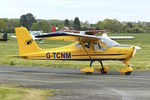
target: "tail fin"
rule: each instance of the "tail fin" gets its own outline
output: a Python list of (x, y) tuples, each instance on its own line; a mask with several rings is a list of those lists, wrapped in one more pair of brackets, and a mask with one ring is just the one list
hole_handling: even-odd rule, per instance
[(37, 46), (36, 42), (35, 42), (30, 34), (27, 29), (23, 27), (18, 27), (20, 28), (15, 28), (17, 39), (19, 50), (20, 55), (22, 56), (29, 53), (32, 53), (37, 52), (42, 50)]

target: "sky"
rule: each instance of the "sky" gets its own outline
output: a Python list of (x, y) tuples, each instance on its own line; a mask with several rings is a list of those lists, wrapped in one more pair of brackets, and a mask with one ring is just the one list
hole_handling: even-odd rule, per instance
[(24, 14), (31, 13), (37, 18), (35, 19), (56, 19), (65, 20), (66, 18), (70, 20), (75, 18), (76, 17), (80, 17), (78, 18), (82, 21), (88, 21), (91, 23), (95, 23), (99, 21), (101, 21), (107, 18), (114, 19), (116, 19), (120, 21), (130, 21), (134, 22), (141, 21), (149, 21), (150, 23), (150, 0), (0, 0), (0, 18), (20, 18), (20, 16)]

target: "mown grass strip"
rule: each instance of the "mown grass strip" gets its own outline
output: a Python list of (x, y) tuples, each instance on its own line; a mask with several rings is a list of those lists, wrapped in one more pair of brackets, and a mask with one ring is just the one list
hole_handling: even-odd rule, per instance
[(47, 95), (48, 96), (52, 96), (51, 91), (49, 90), (43, 90), (39, 89), (27, 88), (12, 86), (0, 85), (0, 100), (46, 100)]

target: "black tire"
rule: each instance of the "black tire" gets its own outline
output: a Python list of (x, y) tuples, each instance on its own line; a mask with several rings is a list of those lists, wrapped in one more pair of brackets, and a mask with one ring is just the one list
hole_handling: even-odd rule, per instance
[(107, 74), (107, 72), (105, 72), (105, 71), (101, 69), (101, 71), (100, 69), (101, 74)]
[(84, 74), (88, 75), (92, 75), (94, 73), (91, 72), (87, 72)]
[(129, 71), (124, 74), (126, 75), (131, 75), (131, 73), (133, 72)]

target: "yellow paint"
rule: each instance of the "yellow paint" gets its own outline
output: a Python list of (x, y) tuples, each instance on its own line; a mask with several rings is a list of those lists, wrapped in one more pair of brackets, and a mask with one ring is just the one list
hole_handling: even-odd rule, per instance
[(134, 69), (130, 67), (126, 67), (126, 68), (120, 70), (121, 73), (132, 72), (133, 70)]
[[(35, 41), (32, 38), (27, 29), (23, 27), (18, 27), (20, 28), (15, 28), (18, 44), (20, 56), (21, 57), (25, 59), (29, 59), (46, 60), (90, 60), (88, 61), (95, 60), (119, 60), (123, 61), (126, 65), (128, 68), (129, 64), (129, 61), (132, 56), (134, 49), (134, 47), (112, 47), (108, 48), (100, 39), (96, 38), (87, 37), (73, 36), (67, 36), (69, 37), (64, 36), (55, 38), (56, 37), (51, 38), (51, 39), (70, 40), (75, 41), (75, 43), (63, 47), (47, 49), (43, 49), (39, 48)], [(99, 44), (103, 49), (104, 50), (98, 49), (100, 50), (95, 50), (93, 49), (93, 45), (95, 42)], [(95, 70), (92, 68), (85, 68), (84, 70), (80, 70), (84, 72), (88, 71), (92, 72)], [(123, 69), (126, 71), (127, 70), (132, 70), (132, 68)], [(108, 71), (108, 68), (105, 68), (106, 71)]]
[(38, 52), (42, 51), (41, 50), (37, 45), (33, 39), (32, 38), (27, 29), (26, 29), (22, 27), (20, 28), (15, 28), (17, 38), (19, 50), (20, 55), (23, 56), (24, 54), (28, 54)]
[(94, 72), (94, 68), (90, 67), (87, 67), (80, 70), (80, 71), (84, 73), (93, 73)]
[[(101, 67), (97, 67), (94, 69), (98, 72), (100, 72), (102, 68)], [(107, 73), (109, 69), (106, 65), (104, 68), (104, 72), (106, 72)]]

